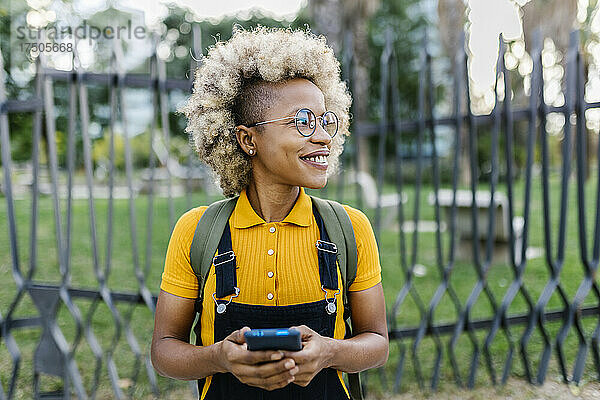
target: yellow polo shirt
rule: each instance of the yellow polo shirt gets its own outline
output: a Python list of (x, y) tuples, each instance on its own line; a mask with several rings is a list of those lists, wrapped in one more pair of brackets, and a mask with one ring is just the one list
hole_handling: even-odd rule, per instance
[[(312, 212), (312, 201), (302, 188), (297, 200), (289, 214), (280, 222), (266, 222), (254, 211), (244, 190), (240, 196), (229, 221), (233, 250), (236, 256), (238, 285), (240, 292), (233, 302), (267, 306), (283, 306), (318, 301), (324, 298), (321, 287), (315, 242), (321, 236)], [(198, 290), (197, 279), (190, 264), (190, 247), (197, 224), (207, 207), (203, 206), (192, 209), (181, 216), (173, 230), (168, 246), (161, 287), (166, 292), (183, 298), (197, 298)], [(381, 271), (376, 241), (369, 221), (362, 211), (343, 205), (352, 223), (357, 245), (358, 262), (356, 278), (348, 291), (361, 291), (372, 287), (381, 282)], [(214, 301), (212, 295), (216, 289), (215, 273), (212, 265), (204, 288), (203, 309), (201, 317), (201, 337), (203, 345), (214, 344)], [(334, 338), (344, 339), (345, 329), (342, 312), (337, 313)], [(338, 310), (343, 310), (342, 293), (336, 297)], [(201, 398), (205, 395), (212, 380), (208, 377)], [(341, 276), (338, 270), (338, 287), (343, 290)], [(330, 290), (327, 298), (332, 298), (333, 294)], [(341, 381), (343, 376), (338, 372)]]

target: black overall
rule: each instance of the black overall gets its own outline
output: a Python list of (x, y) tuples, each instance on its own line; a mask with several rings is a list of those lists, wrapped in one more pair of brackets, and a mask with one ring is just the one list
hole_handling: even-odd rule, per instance
[[(324, 291), (324, 299), (316, 302), (285, 306), (263, 306), (238, 303), (222, 300), (215, 300), (214, 342), (221, 341), (232, 332), (246, 326), (253, 329), (264, 328), (284, 328), (304, 324), (322, 336), (333, 337), (337, 312), (344, 312), (336, 309), (329, 303), (335, 304), (335, 296), (327, 298)], [(295, 400), (347, 400), (348, 396), (342, 386), (336, 370), (329, 368), (320, 371), (305, 388), (292, 383), (281, 389), (269, 391), (243, 384), (232, 373), (219, 373), (212, 376), (212, 381), (205, 397), (208, 400), (233, 400), (237, 399), (264, 400), (286, 399)], [(236, 294), (237, 288), (236, 266), (235, 255), (233, 254), (229, 224), (226, 225), (218, 247), (218, 255), (214, 260), (216, 279), (216, 294), (212, 297), (221, 298)], [(321, 217), (313, 204), (313, 213), (320, 232), (320, 238), (315, 249), (318, 253), (319, 274), (321, 287), (339, 293), (335, 244), (330, 242)], [(205, 380), (198, 381), (199, 392), (201, 395)], [(217, 303), (221, 309), (226, 305), (225, 312), (217, 313)], [(200, 338), (200, 329), (196, 329), (197, 338)]]

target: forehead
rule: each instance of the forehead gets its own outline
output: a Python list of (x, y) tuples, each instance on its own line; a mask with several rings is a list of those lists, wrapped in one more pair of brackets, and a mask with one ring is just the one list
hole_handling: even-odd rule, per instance
[(324, 97), (322, 91), (313, 83), (307, 79), (297, 78), (278, 84), (276, 90), (279, 91), (273, 106), (270, 111), (270, 114), (286, 115), (295, 113), (299, 108), (309, 108), (314, 111), (317, 115), (324, 113), (325, 111)]

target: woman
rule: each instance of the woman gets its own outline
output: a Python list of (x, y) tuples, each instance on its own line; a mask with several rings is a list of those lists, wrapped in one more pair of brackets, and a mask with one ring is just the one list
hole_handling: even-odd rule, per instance
[[(190, 265), (190, 248), (196, 227), (206, 207), (193, 208), (179, 219), (170, 239), (156, 312), (151, 352), (153, 365), (160, 374), (177, 379), (199, 380), (200, 399), (270, 398), (275, 399), (346, 399), (350, 397), (342, 378), (342, 372), (357, 372), (383, 365), (388, 357), (388, 340), (378, 252), (372, 229), (365, 214), (345, 205), (356, 240), (358, 259), (356, 278), (347, 292), (354, 336), (345, 339), (342, 294), (322, 288), (323, 274), (314, 244), (322, 236), (320, 220), (303, 188), (322, 188), (335, 170), (344, 139), (348, 135), (350, 96), (340, 77), (339, 64), (324, 39), (302, 31), (258, 28), (251, 31), (237, 30), (229, 41), (213, 46), (196, 74), (193, 93), (183, 110), (189, 121), (187, 127), (200, 158), (212, 168), (226, 197), (239, 195), (224, 235), (235, 255), (236, 267), (232, 270), (236, 293), (221, 299), (215, 296), (218, 277), (212, 264), (203, 288), (202, 311), (199, 319), (201, 346), (188, 344), (200, 288)], [(248, 351), (243, 334), (251, 328), (262, 328), (268, 323), (301, 330), (303, 348), (299, 351)], [(332, 313), (314, 305), (323, 300), (324, 292), (327, 300), (337, 303)], [(217, 300), (227, 300), (227, 312), (216, 311)], [(335, 265), (338, 283), (342, 287), (339, 272)]]

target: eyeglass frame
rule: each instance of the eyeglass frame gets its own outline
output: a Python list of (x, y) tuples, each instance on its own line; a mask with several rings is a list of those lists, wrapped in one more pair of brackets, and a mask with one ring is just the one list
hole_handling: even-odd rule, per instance
[(333, 135), (329, 137), (333, 139), (336, 135), (339, 129), (339, 119), (336, 114), (332, 111), (325, 111), (321, 116), (317, 116), (311, 109), (307, 108), (300, 108), (294, 116), (288, 116), (274, 119), (265, 121), (258, 122), (247, 126), (249, 128), (270, 123), (280, 121), (287, 119), (294, 119), (296, 128), (298, 132), (304, 137), (310, 137), (315, 133), (317, 125), (314, 126), (311, 133), (308, 135), (304, 135), (300, 130), (298, 126), (298, 114), (302, 111), (308, 111), (314, 115), (317, 120), (320, 118), (321, 122), (320, 126), (325, 130), (325, 129), (322, 123), (324, 119), (324, 115), (330, 113), (334, 115), (336, 120), (336, 130)]

